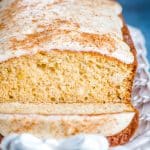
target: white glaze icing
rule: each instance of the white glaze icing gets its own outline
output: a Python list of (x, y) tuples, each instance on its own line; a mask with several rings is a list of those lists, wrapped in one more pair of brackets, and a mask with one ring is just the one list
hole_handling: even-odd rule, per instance
[(4, 61), (10, 58), (17, 57), (27, 54), (33, 54), (40, 50), (47, 51), (54, 49), (66, 50), (81, 51), (93, 51), (110, 56), (116, 58), (121, 61), (128, 64), (133, 63), (134, 57), (130, 50), (129, 46), (124, 42), (121, 30), (123, 23), (119, 16), (122, 10), (119, 4), (113, 1), (107, 0), (94, 0), (90, 1), (86, 0), (34, 0), (19, 0), (21, 1), (13, 0), (9, 0), (12, 2), (6, 3), (1, 2), (0, 19), (1, 24), (0, 25), (1, 28), (0, 33), (0, 61)]
[(11, 130), (10, 132), (10, 128), (16, 128), (16, 124), (13, 124), (13, 120), (20, 120), (20, 123), (21, 121), (23, 125), (26, 121), (28, 122), (32, 121), (32, 120), (37, 123), (38, 122), (37, 126), (34, 126), (34, 129), (30, 130), (30, 133), (32, 133), (38, 136), (42, 137), (42, 136), (46, 137), (50, 137), (51, 136), (48, 132), (51, 123), (56, 123), (58, 128), (59, 128), (60, 123), (63, 119), (64, 122), (71, 121), (71, 122), (76, 121), (82, 122), (89, 120), (95, 122), (95, 120), (99, 121), (99, 127), (97, 127), (98, 132), (103, 135), (106, 136), (108, 136), (116, 134), (120, 132), (127, 127), (131, 122), (135, 114), (134, 112), (122, 112), (124, 113), (111, 114), (107, 114), (95, 116), (89, 117), (91, 116), (83, 115), (82, 116), (76, 115), (52, 115), (48, 116), (40, 115), (36, 115), (28, 114), (30, 115), (12, 114), (0, 114), (0, 122), (4, 122), (8, 125), (3, 126), (5, 125), (0, 126), (0, 133), (5, 136), (12, 132)]

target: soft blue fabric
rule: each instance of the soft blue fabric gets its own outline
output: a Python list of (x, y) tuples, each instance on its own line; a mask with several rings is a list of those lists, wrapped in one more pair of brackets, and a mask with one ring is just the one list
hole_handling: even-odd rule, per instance
[(123, 6), (123, 14), (127, 23), (136, 27), (137, 27), (142, 30), (143, 34), (145, 35), (146, 41), (146, 46), (148, 50), (148, 58), (150, 63), (150, 0), (118, 0)]

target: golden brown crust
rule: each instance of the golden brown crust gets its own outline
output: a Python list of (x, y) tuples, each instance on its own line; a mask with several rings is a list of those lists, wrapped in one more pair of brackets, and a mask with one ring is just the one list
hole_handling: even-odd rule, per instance
[(138, 111), (137, 111), (135, 116), (129, 126), (121, 132), (115, 135), (107, 137), (111, 146), (123, 145), (123, 144), (127, 143), (134, 134), (138, 127), (139, 121), (139, 115)]
[(134, 75), (135, 76), (138, 63), (137, 64), (137, 60), (136, 53), (137, 55), (135, 47), (133, 42), (129, 31), (126, 24), (124, 22), (124, 25), (122, 29), (123, 37), (125, 42), (129, 45), (132, 52), (134, 56), (134, 61), (132, 65), (134, 66), (134, 67), (133, 71)]
[[(132, 75), (133, 77), (131, 81), (133, 85), (134, 78), (136, 74), (137, 65), (138, 65), (136, 54), (137, 54), (136, 51), (134, 44), (129, 31), (127, 26), (124, 20), (122, 14), (121, 17), (123, 21), (124, 25), (122, 29), (123, 36), (124, 40), (129, 46), (134, 56), (134, 61), (132, 65), (133, 65), (133, 74)], [(132, 89), (131, 90), (132, 92)]]
[[(110, 141), (111, 146), (121, 145), (127, 143), (133, 135), (138, 127), (139, 121), (139, 115), (138, 110), (137, 112), (131, 123), (128, 127), (118, 134), (111, 136), (108, 137), (109, 143)], [(124, 21), (124, 25), (122, 29), (123, 37), (125, 42), (129, 45), (134, 56), (134, 63), (132, 64), (133, 66), (133, 75), (132, 73), (133, 79), (131, 81), (133, 85), (134, 78), (136, 74), (137, 65), (136, 50), (130, 34), (128, 29)], [(122, 19), (124, 18), (121, 15)], [(131, 90), (129, 91), (132, 91), (132, 87)]]
[(2, 141), (4, 137), (0, 134), (0, 144), (1, 142)]

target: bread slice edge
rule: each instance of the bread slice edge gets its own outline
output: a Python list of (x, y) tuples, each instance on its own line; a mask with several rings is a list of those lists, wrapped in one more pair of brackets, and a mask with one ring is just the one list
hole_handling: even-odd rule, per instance
[(33, 114), (29, 115), (17, 114), (0, 114), (0, 133), (2, 136), (6, 136), (11, 133), (30, 133), (39, 137), (47, 137), (62, 138), (74, 135), (81, 133), (84, 133), (89, 134), (87, 133), (96, 134), (101, 134), (107, 137), (111, 146), (114, 146), (123, 144), (129, 141), (129, 140), (135, 132), (138, 126), (138, 113), (136, 110), (132, 112), (126, 112), (110, 114), (92, 115), (51, 115), (47, 116), (43, 115), (37, 115)]

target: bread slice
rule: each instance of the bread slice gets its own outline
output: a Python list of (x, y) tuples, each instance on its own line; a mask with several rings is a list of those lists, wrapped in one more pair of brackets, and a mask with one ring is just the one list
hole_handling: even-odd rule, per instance
[[(110, 142), (110, 145), (113, 146), (126, 143), (134, 133), (137, 127), (138, 115), (137, 111), (129, 104), (111, 103), (107, 104), (100, 104), (58, 104), (41, 105), (43, 104), (37, 105), (30, 105), (12, 104), (8, 105), (8, 104), (1, 106), (1, 111), (4, 112), (0, 114), (0, 133), (5, 136), (11, 133), (25, 133), (23, 132), (31, 133), (39, 137), (49, 138), (50, 137), (60, 138), (70, 136), (81, 133), (86, 133), (101, 134), (107, 137)], [(44, 110), (45, 110), (44, 114), (42, 110)], [(4, 113), (7, 112), (8, 114)]]
[[(128, 141), (137, 127), (138, 123), (138, 113), (131, 105), (131, 92), (137, 64), (135, 55), (136, 53), (131, 39), (129, 33), (121, 16), (121, 7), (117, 2), (109, 0), (55, 0), (51, 1), (45, 0), (30, 1), (20, 0), (13, 0), (7, 1), (3, 0), (0, 4), (0, 48), (0, 119), (0, 133), (4, 136), (13, 132), (28, 132), (43, 136), (48, 136), (62, 137), (76, 134), (81, 132), (86, 133), (101, 133), (109, 138), (111, 145), (123, 144)], [(111, 123), (114, 126), (110, 127)]]

